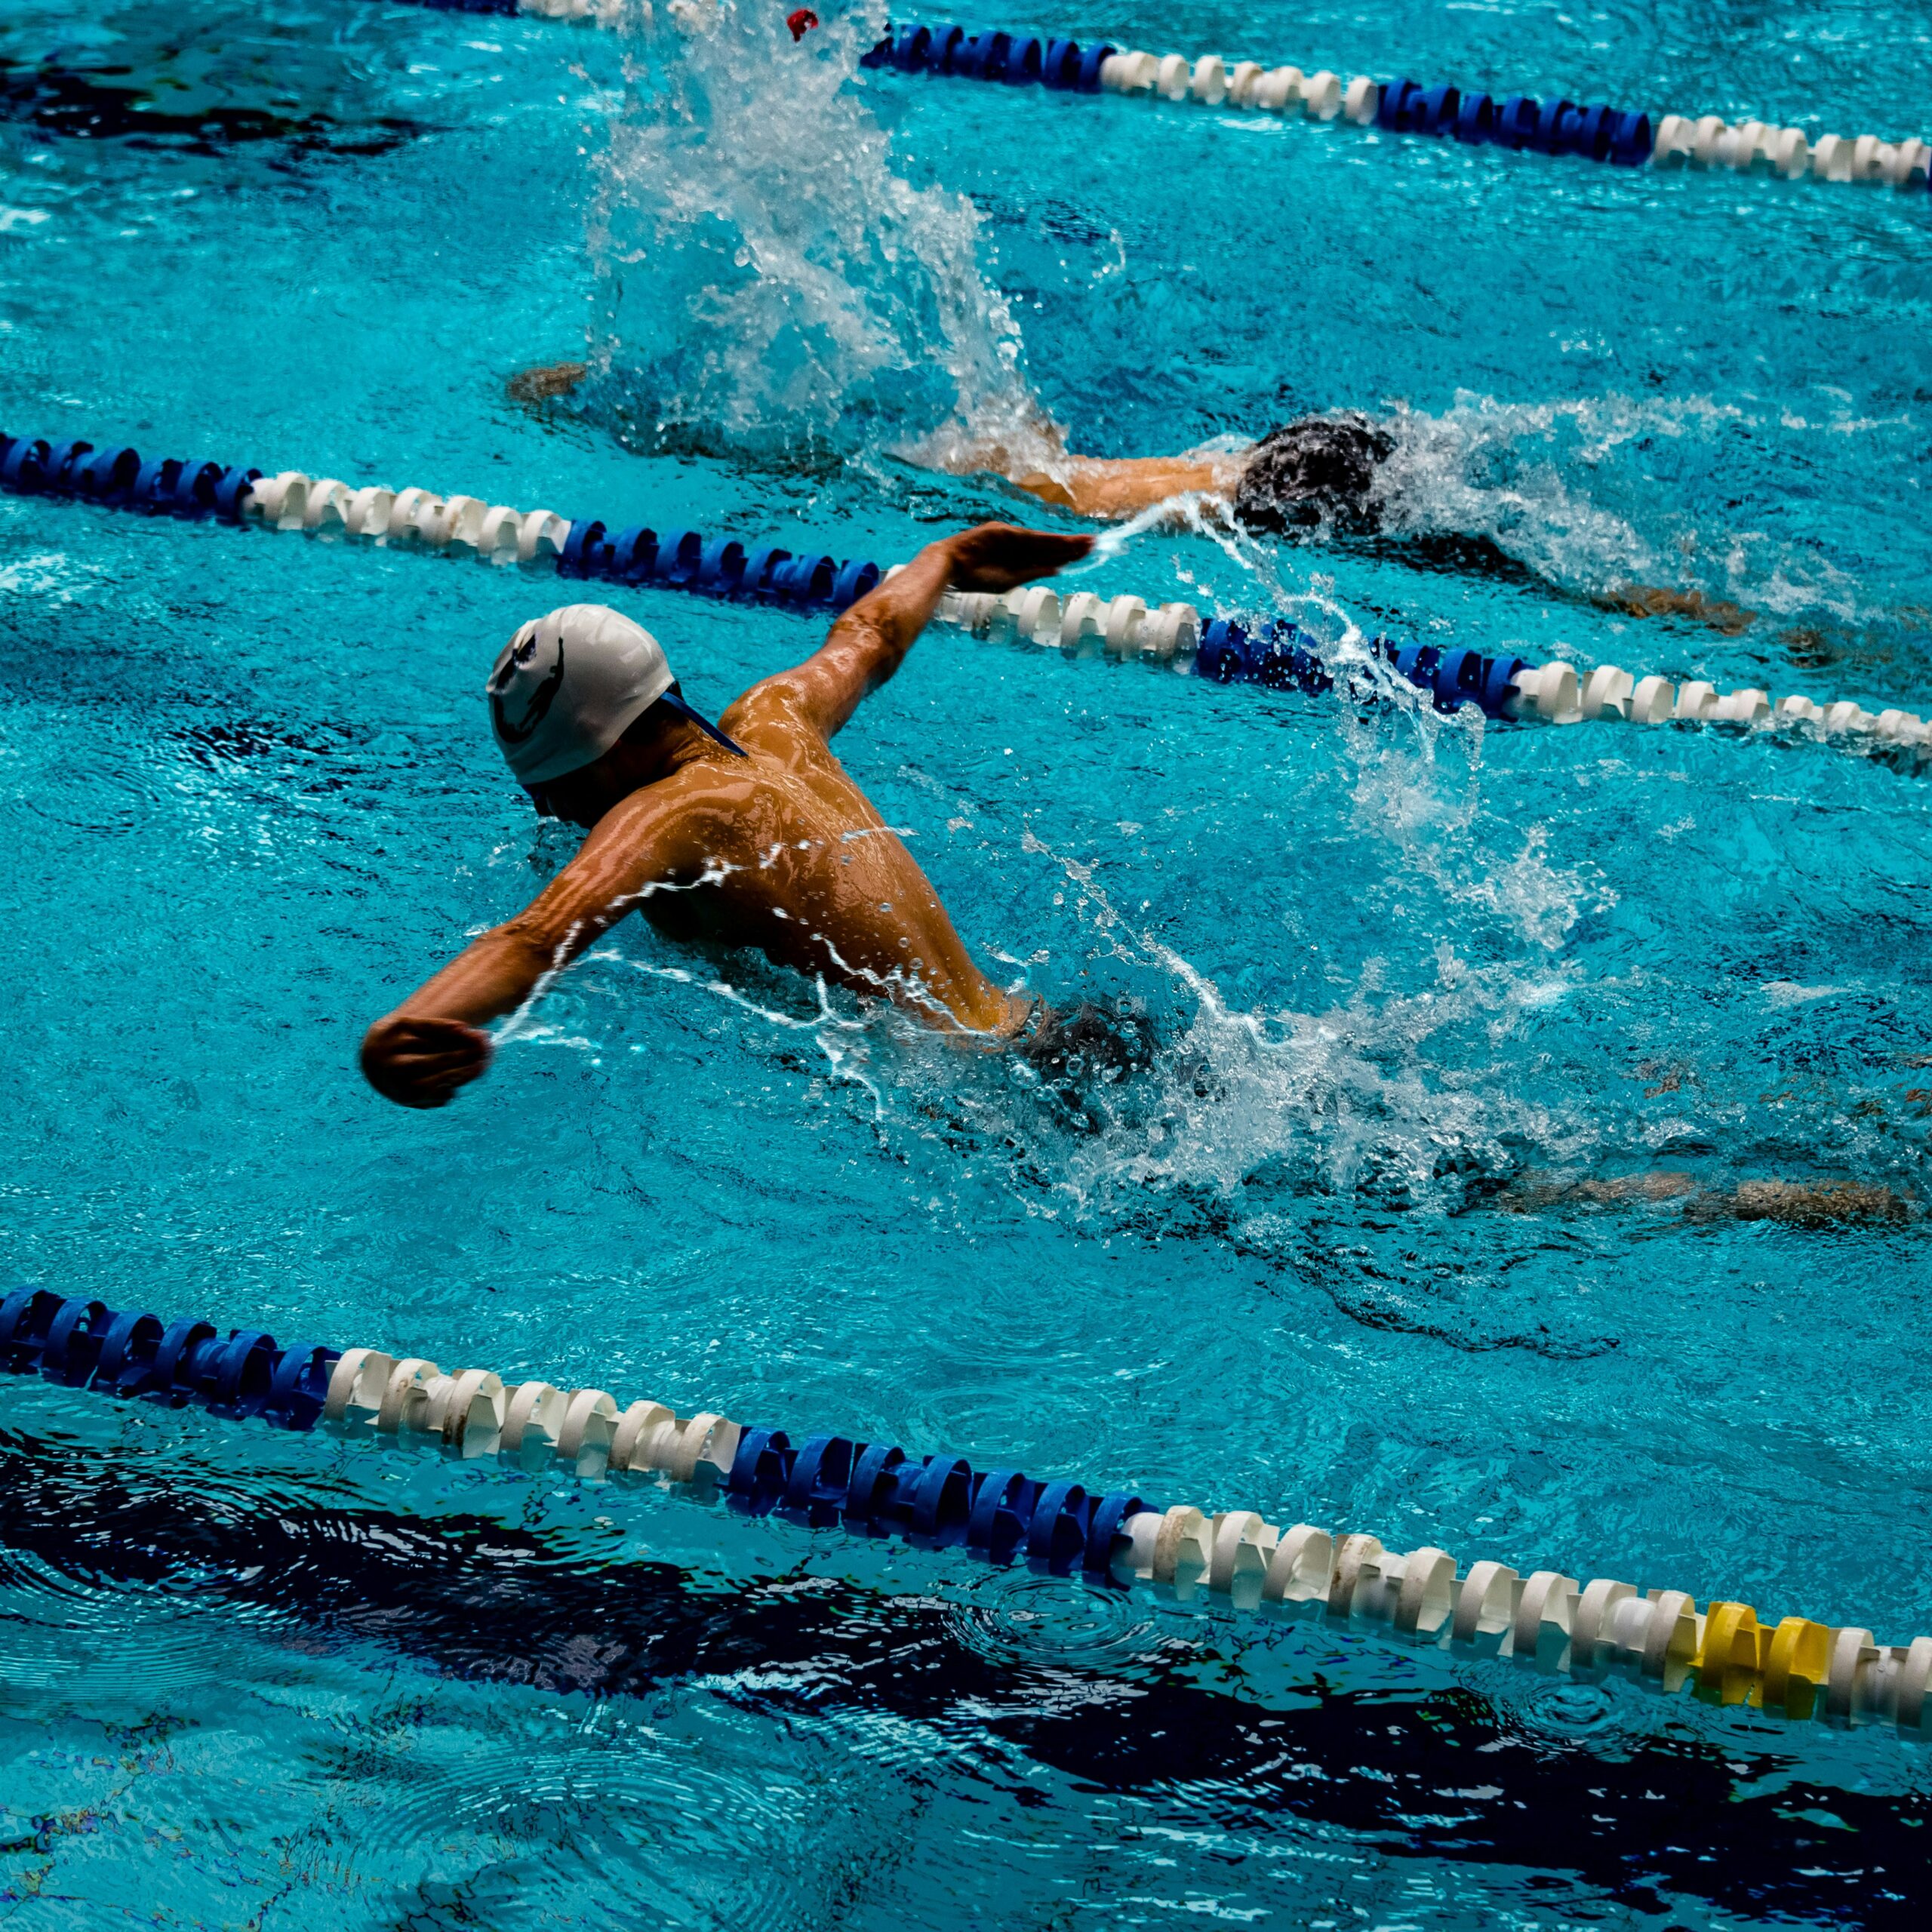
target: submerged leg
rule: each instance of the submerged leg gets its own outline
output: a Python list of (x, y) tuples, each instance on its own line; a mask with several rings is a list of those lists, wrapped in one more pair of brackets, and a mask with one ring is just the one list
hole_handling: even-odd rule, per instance
[(565, 361), (526, 369), (510, 377), (505, 387), (511, 399), (527, 405), (537, 405), (574, 392), (587, 375), (587, 365), (581, 362)]
[(1884, 1186), (1855, 1181), (1797, 1182), (1780, 1180), (1743, 1181), (1729, 1189), (1700, 1189), (1691, 1176), (1666, 1170), (1601, 1180), (1567, 1180), (1549, 1174), (1525, 1173), (1496, 1198), (1496, 1204), (1507, 1212), (1531, 1213), (1566, 1207), (1617, 1207), (1632, 1203), (1682, 1200), (1684, 1219), (1696, 1222), (1775, 1220), (1794, 1226), (1816, 1227), (1846, 1225), (1900, 1225), (1912, 1220), (1917, 1210), (1912, 1201)]
[(1728, 1192), (1700, 1194), (1685, 1204), (1687, 1220), (1776, 1220), (1792, 1226), (1815, 1227), (1845, 1224), (1901, 1224), (1912, 1218), (1913, 1204), (1886, 1186), (1857, 1182), (1799, 1183), (1776, 1180), (1744, 1182)]
[(1639, 619), (1654, 616), (1681, 616), (1705, 624), (1725, 635), (1738, 635), (1755, 620), (1756, 614), (1727, 601), (1707, 598), (1702, 592), (1674, 590), (1659, 586), (1625, 584), (1596, 600), (1601, 606)]

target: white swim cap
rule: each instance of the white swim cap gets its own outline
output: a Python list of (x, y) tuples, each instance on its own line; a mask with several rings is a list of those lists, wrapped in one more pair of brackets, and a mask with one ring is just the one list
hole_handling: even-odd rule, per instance
[(669, 691), (674, 678), (661, 646), (641, 626), (606, 605), (577, 604), (558, 608), (519, 629), (496, 661), (486, 688), (495, 737), (518, 780), (527, 787), (535, 787), (589, 764), (604, 754), (645, 709)]

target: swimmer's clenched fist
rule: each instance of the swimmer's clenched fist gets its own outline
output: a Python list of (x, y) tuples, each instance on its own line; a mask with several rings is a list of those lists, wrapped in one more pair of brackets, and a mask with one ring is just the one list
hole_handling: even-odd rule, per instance
[(589, 832), (577, 855), (525, 911), (479, 938), (367, 1034), (361, 1062), (372, 1087), (403, 1106), (438, 1108), (487, 1069), (491, 1051), (484, 1023), (521, 1007), (544, 982), (633, 909), (671, 939), (757, 946), (777, 963), (892, 1001), (929, 1026), (1002, 1038), (1018, 1032), (1032, 1004), (988, 980), (971, 956), (924, 873), (831, 752), (829, 743), (864, 697), (894, 675), (947, 589), (999, 593), (1057, 571), (1088, 554), (1093, 540), (990, 523), (928, 546), (911, 564), (842, 614), (811, 659), (749, 688), (712, 724), (686, 703), (655, 639), (605, 606), (570, 605), (523, 627), (499, 657), (486, 687), (497, 740), (539, 814), (571, 820)]
[(412, 1108), (429, 1109), (446, 1106), (460, 1088), (478, 1078), (486, 1069), (493, 1050), (489, 1035), (459, 1020), (398, 1014), (377, 1023), (366, 1035), (361, 1054), (361, 1068), (371, 1086), (389, 1100)]

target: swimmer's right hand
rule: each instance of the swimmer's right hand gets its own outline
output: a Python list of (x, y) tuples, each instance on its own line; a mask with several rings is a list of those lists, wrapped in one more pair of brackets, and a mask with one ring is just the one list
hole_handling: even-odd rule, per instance
[(379, 1093), (401, 1105), (423, 1109), (446, 1106), (460, 1088), (478, 1078), (486, 1069), (493, 1049), (488, 1034), (457, 1020), (398, 1014), (380, 1020), (368, 1030), (361, 1050), (361, 1064), (366, 1078)]

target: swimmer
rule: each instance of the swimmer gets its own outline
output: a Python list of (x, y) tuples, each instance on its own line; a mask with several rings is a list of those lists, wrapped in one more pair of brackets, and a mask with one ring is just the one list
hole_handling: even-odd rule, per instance
[(1379, 471), (1394, 453), (1394, 439), (1359, 412), (1340, 411), (1298, 419), (1273, 430), (1244, 451), (1232, 453), (1199, 451), (1171, 457), (1096, 458), (1066, 452), (1058, 425), (1041, 422), (1035, 426), (1046, 448), (1032, 460), (997, 442), (966, 448), (946, 463), (956, 473), (991, 471), (1040, 500), (1081, 516), (1100, 519), (1125, 518), (1190, 494), (1217, 500), (1250, 531), (1275, 534), (1324, 525), (1345, 534), (1372, 534), (1380, 531), (1383, 519), (1374, 490)]
[(525, 910), (478, 939), (366, 1035), (361, 1065), (376, 1090), (405, 1106), (439, 1108), (486, 1069), (492, 1048), (484, 1023), (521, 1008), (545, 981), (634, 909), (672, 940), (756, 946), (776, 962), (893, 1003), (933, 1029), (1038, 1048), (1046, 1060), (1081, 1056), (1082, 1016), (1048, 1016), (1031, 997), (1003, 990), (975, 964), (921, 869), (832, 753), (829, 743), (865, 697), (894, 675), (948, 589), (999, 593), (1054, 573), (1087, 554), (1093, 540), (990, 523), (928, 545), (912, 563), (841, 614), (814, 657), (746, 691), (712, 724), (685, 702), (660, 647), (641, 627), (606, 606), (573, 605), (522, 626), (497, 660), (486, 688), (497, 742), (538, 813), (580, 825), (589, 833), (577, 855)]
[[(1380, 538), (1383, 531), (1382, 473), (1397, 447), (1388, 431), (1360, 412), (1345, 410), (1300, 417), (1273, 429), (1243, 451), (1197, 451), (1172, 457), (1095, 458), (1066, 453), (1058, 425), (1038, 420), (1032, 426), (1038, 441), (1031, 454), (1018, 453), (996, 441), (969, 446), (938, 459), (953, 474), (991, 472), (1048, 504), (1097, 520), (1124, 519), (1189, 495), (1217, 503), (1249, 533), (1278, 534), (1302, 528), (1361, 539)], [(1402, 557), (1421, 568), (1452, 568), (1526, 582), (1536, 574), (1485, 536), (1438, 531), (1406, 534), (1392, 543)], [(1682, 616), (1733, 636), (1748, 627), (1756, 614), (1696, 592), (1627, 584), (1589, 601), (1629, 617)]]
[[(1217, 504), (1250, 533), (1281, 534), (1299, 528), (1380, 542), (1417, 568), (1466, 571), (1576, 595), (1561, 585), (1551, 585), (1485, 536), (1424, 530), (1384, 539), (1380, 474), (1396, 449), (1389, 432), (1361, 412), (1343, 410), (1300, 417), (1274, 429), (1244, 451), (1133, 458), (1092, 458), (1066, 452), (1060, 426), (1041, 415), (1032, 419), (1025, 452), (997, 441), (976, 442), (921, 457), (953, 475), (994, 474), (1051, 506), (1094, 520), (1122, 520), (1189, 496)], [(1681, 617), (1733, 636), (1749, 628), (1757, 614), (1700, 592), (1628, 583), (1583, 600), (1627, 617)], [(561, 361), (524, 370), (508, 380), (508, 395), (534, 413), (577, 390), (589, 374), (583, 362)]]

